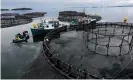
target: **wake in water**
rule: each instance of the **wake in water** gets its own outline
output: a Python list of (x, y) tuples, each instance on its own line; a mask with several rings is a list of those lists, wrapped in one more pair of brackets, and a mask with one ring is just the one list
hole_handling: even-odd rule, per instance
[(18, 44), (14, 43), (13, 44), (12, 42), (10, 47), (12, 48), (12, 50), (16, 52), (23, 48), (35, 48), (39, 46), (41, 46), (42, 42), (32, 43), (34, 42), (29, 42), (27, 43), (16, 43)]

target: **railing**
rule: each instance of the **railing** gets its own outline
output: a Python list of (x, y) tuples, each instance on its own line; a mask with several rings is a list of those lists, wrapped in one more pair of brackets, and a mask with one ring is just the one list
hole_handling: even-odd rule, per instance
[[(131, 24), (127, 24), (119, 23), (120, 22), (114, 23), (108, 22), (106, 23), (97, 23), (96, 26), (91, 25), (93, 24), (88, 24), (74, 25), (66, 26), (58, 28), (52, 31), (47, 34), (44, 40), (43, 46), (44, 54), (45, 57), (52, 66), (53, 67), (65, 76), (65, 77), (69, 78), (80, 79), (84, 79), (91, 78), (98, 79), (102, 77), (97, 76), (94, 74), (89, 73), (85, 70), (86, 69), (82, 70), (79, 68), (77, 68), (71, 64), (66, 63), (68, 62), (61, 61), (61, 60), (57, 58), (58, 54), (57, 52), (57, 54), (53, 54), (50, 49), (49, 46), (50, 41), (56, 38), (59, 38), (60, 37), (60, 33), (65, 32), (67, 32), (69, 30), (83, 30), (89, 34), (91, 33), (91, 34), (94, 33), (94, 34), (98, 36), (98, 35), (102, 35), (99, 33), (95, 32), (95, 33), (93, 31), (93, 29), (97, 29), (97, 27), (99, 31), (99, 28), (104, 28), (102, 27), (107, 28), (103, 26), (109, 25), (112, 26), (112, 25), (119, 26), (119, 25), (124, 26), (126, 27), (127, 25), (130, 29), (131, 30), (132, 30), (132, 24), (130, 25)], [(110, 34), (110, 36), (106, 35), (107, 36), (109, 37), (109, 40), (112, 36)], [(132, 48), (133, 45), (130, 44), (130, 48)], [(108, 45), (104, 45), (108, 47), (109, 47), (109, 42)], [(99, 44), (97, 43), (93, 43), (97, 45)], [(96, 40), (97, 38), (98, 40), (98, 37), (95, 37)], [(106, 30), (105, 29), (105, 34), (106, 34)], [(103, 36), (106, 36), (104, 35), (102, 34)], [(92, 39), (94, 39), (94, 37), (93, 37)], [(88, 41), (92, 40), (90, 39)], [(131, 41), (133, 42), (133, 41), (132, 39)], [(132, 38), (133, 39), (133, 35)], [(87, 39), (86, 41), (87, 43)], [(123, 40), (123, 37), (122, 38)]]
[(49, 20), (58, 20), (58, 18), (56, 17), (44, 17), (44, 19)]

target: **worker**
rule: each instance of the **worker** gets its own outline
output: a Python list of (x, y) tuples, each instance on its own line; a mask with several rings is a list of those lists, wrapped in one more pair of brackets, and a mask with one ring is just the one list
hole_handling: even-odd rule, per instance
[(128, 22), (127, 21), (127, 17), (124, 17), (124, 23)]
[(21, 38), (21, 34), (19, 32), (17, 35), (16, 33), (15, 40), (21, 40), (20, 36)]
[(23, 40), (27, 40), (26, 41), (30, 38), (29, 37), (28, 31), (24, 31), (23, 34)]
[(33, 26), (36, 30), (37, 27), (37, 24), (34, 23)]
[(27, 36), (26, 35), (27, 32), (28, 34), (28, 31), (23, 31), (23, 37)]

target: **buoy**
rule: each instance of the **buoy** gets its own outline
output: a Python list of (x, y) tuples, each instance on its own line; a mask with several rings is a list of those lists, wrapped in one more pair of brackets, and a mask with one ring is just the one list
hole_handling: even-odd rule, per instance
[(128, 22), (127, 21), (127, 17), (124, 17), (124, 23)]
[(37, 27), (37, 24), (35, 23), (34, 22), (33, 26), (36, 30)]

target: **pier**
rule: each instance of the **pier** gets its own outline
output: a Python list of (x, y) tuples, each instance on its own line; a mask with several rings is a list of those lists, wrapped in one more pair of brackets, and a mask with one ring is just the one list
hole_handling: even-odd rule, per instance
[(133, 73), (132, 62), (133, 64), (133, 49), (132, 51), (133, 43), (133, 24), (131, 23), (124, 23), (118, 22), (114, 23), (110, 22), (106, 22), (104, 23), (96, 23), (96, 26), (90, 23), (86, 24), (77, 25), (73, 25), (61, 27), (52, 31), (48, 34), (46, 36), (43, 43), (43, 55), (48, 62), (52, 67), (58, 71), (67, 78), (76, 79), (104, 79), (102, 78), (109, 79), (115, 79), (119, 78), (124, 79), (129, 79), (133, 77), (127, 75)]

